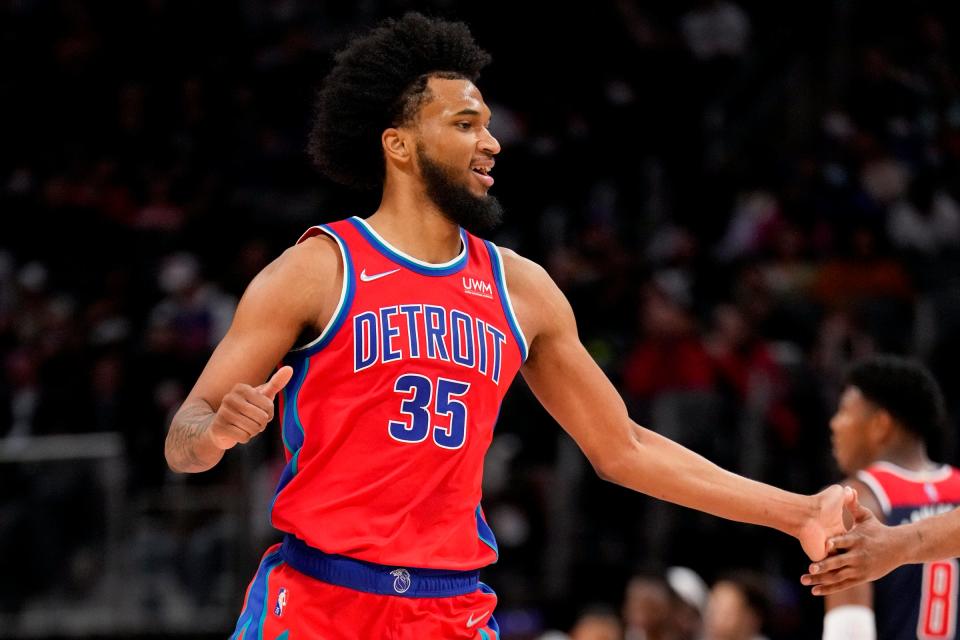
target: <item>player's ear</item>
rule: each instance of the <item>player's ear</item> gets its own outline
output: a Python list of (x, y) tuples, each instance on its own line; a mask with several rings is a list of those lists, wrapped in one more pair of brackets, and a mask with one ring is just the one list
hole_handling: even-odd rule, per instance
[(405, 164), (410, 161), (413, 150), (413, 139), (409, 132), (401, 128), (391, 127), (384, 130), (381, 137), (382, 146), (387, 160)]
[(873, 423), (872, 430), (875, 442), (885, 442), (893, 435), (895, 424), (893, 418), (889, 412), (881, 409), (875, 413), (872, 419)]

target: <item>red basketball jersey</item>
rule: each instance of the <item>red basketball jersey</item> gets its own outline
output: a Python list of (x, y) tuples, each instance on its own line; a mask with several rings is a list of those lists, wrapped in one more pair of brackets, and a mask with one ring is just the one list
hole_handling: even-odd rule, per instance
[[(955, 558), (934, 562), (904, 565), (874, 583), (874, 605), (878, 640), (954, 640), (957, 636), (957, 617), (960, 604), (960, 566)], [(917, 521), (953, 509), (960, 504), (960, 471), (946, 464), (932, 472), (912, 472), (886, 462), (878, 462), (857, 474), (857, 478), (865, 483), (876, 496), (887, 524), (896, 525)]]
[(309, 229), (300, 240), (325, 233), (337, 241), (345, 268), (339, 305), (321, 335), (311, 344), (291, 351), (284, 360), (295, 372), (280, 399), (281, 425), (287, 460), (272, 508), (272, 524), (324, 552), (381, 564), (436, 569), (471, 570), (495, 562), (498, 548), (480, 507), (483, 458), (491, 441), (502, 398), (526, 356), (527, 345), (515, 317), (506, 288), (502, 260), (496, 246), (462, 231), (462, 252), (446, 264), (430, 264), (415, 259), (390, 246), (364, 221), (357, 217)]
[(917, 521), (952, 509), (953, 505), (960, 503), (960, 471), (948, 465), (942, 465), (936, 471), (922, 472), (910, 471), (888, 462), (881, 461), (873, 464), (865, 470), (858, 472), (857, 478), (866, 484), (876, 496), (888, 524), (897, 525)]

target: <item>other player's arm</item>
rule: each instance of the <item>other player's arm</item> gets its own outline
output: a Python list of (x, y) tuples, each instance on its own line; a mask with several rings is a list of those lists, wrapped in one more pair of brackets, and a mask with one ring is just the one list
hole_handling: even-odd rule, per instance
[(222, 458), (225, 451), (239, 443), (246, 443), (261, 432), (273, 417), (275, 395), (289, 381), (293, 369), (284, 366), (265, 383), (270, 373), (305, 329), (317, 327), (332, 314), (331, 300), (337, 300), (342, 279), (342, 267), (338, 250), (330, 238), (317, 236), (289, 249), (254, 278), (241, 299), (229, 330), (212, 355), (190, 393), (172, 420), (165, 443), (165, 457), (171, 469), (178, 472), (200, 472), (215, 466)]
[[(828, 596), (824, 600), (823, 640), (873, 640), (877, 637), (873, 604), (873, 585), (867, 582)], [(855, 489), (860, 502), (857, 506), (869, 510), (874, 513), (881, 513), (881, 508), (873, 492), (863, 483), (854, 479), (848, 479), (845, 484)], [(852, 524), (852, 519), (846, 524)]]
[(529, 356), (521, 372), (531, 389), (555, 420), (572, 436), (602, 478), (652, 496), (732, 520), (769, 526), (797, 537), (812, 560), (824, 557), (827, 538), (845, 531), (842, 522), (842, 506), (847, 497), (838, 485), (812, 497), (795, 494), (730, 473), (682, 446), (632, 422), (621, 397), (579, 341), (573, 312), (561, 291), (541, 267), (503, 249), (508, 284), (518, 319), (530, 343)]
[(810, 565), (809, 573), (800, 578), (803, 584), (812, 586), (813, 595), (830, 595), (869, 581), (875, 581), (901, 565), (928, 562), (960, 556), (960, 509), (912, 523), (896, 526), (885, 526), (867, 507), (854, 507), (855, 525), (851, 531), (830, 541), (829, 545), (839, 553)]

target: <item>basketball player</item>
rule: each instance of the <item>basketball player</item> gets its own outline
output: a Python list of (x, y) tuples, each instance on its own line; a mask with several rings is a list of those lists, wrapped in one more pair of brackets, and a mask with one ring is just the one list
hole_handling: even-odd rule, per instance
[(897, 526), (887, 526), (881, 523), (870, 510), (856, 503), (851, 509), (855, 517), (855, 525), (851, 531), (828, 541), (828, 548), (838, 552), (824, 560), (810, 565), (810, 573), (802, 576), (802, 583), (811, 587), (814, 595), (827, 595), (845, 590), (863, 583), (877, 580), (903, 564), (923, 563), (960, 556), (960, 508), (919, 521)]
[[(877, 356), (857, 364), (850, 370), (837, 410), (830, 423), (835, 457), (863, 506), (889, 524), (915, 522), (960, 505), (960, 472), (952, 467), (931, 462), (925, 443), (937, 441), (942, 415), (942, 396), (934, 379), (919, 363), (890, 356)], [(823, 640), (849, 639), (918, 640), (955, 638), (958, 600), (958, 566), (956, 558), (901, 567), (882, 579), (827, 596)]]
[(490, 57), (475, 44), (466, 25), (411, 15), (387, 21), (343, 50), (321, 90), (310, 150), (320, 169), (344, 184), (378, 189), (383, 194), (378, 209), (366, 219), (354, 217), (313, 228), (254, 279), (239, 304), (234, 322), (171, 423), (164, 453), (172, 470), (197, 473), (218, 464), (225, 451), (258, 435), (273, 416), (276, 398), (287, 460), (272, 507), (272, 524), (286, 534), (283, 543), (268, 550), (249, 588), (233, 638), (497, 639), (496, 595), (478, 580), (478, 570), (497, 560), (497, 543), (480, 507), (482, 464), (504, 394), (518, 370), (548, 411), (576, 441), (601, 476), (626, 487), (727, 518), (774, 527), (795, 536), (812, 559), (823, 558), (827, 538), (843, 532), (842, 505), (853, 496), (836, 485), (813, 497), (793, 494), (734, 475), (631, 421), (620, 397), (581, 344), (569, 304), (544, 269), (477, 236), (499, 222), (502, 210), (490, 191), (499, 144), (488, 129), (491, 114), (474, 82)]

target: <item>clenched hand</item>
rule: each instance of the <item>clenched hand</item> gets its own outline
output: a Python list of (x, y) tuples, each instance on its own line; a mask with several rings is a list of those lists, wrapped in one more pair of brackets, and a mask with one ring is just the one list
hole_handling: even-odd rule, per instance
[(293, 374), (293, 367), (285, 366), (278, 369), (267, 382), (255, 387), (239, 382), (224, 396), (211, 424), (209, 431), (210, 437), (216, 446), (224, 450), (229, 449), (238, 444), (245, 444), (261, 433), (274, 416), (274, 397), (290, 380)]

